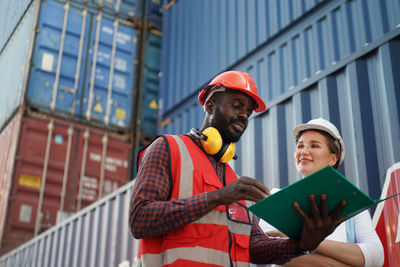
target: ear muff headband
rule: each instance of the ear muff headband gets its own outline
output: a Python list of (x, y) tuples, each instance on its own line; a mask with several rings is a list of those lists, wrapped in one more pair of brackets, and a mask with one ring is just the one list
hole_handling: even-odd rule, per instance
[(230, 161), (233, 157), (236, 161), (237, 157), (235, 154), (235, 145), (234, 143), (230, 143), (230, 144), (225, 143), (218, 153), (215, 156), (216, 160), (222, 163), (226, 163)]
[(202, 147), (207, 154), (215, 156), (216, 160), (222, 163), (226, 163), (232, 159), (237, 159), (237, 156), (235, 154), (235, 145), (233, 142), (229, 144), (224, 144), (221, 136), (219, 132), (216, 128), (212, 127), (208, 127), (202, 132), (197, 129), (191, 129), (190, 133), (199, 138), (201, 143)]

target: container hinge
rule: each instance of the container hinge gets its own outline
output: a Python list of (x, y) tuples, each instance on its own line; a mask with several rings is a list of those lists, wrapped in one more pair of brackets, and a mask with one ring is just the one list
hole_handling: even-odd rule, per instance
[(99, 45), (100, 32), (101, 26), (102, 14), (100, 11), (98, 15), (96, 18), (97, 22), (97, 26), (96, 31), (94, 48), (93, 55), (91, 75), (89, 93), (88, 105), (86, 113), (86, 119), (88, 122), (91, 118), (91, 113), (94, 95), (94, 87), (96, 72), (97, 57)]
[(88, 129), (86, 129), (83, 135), (84, 141), (84, 145), (82, 155), (82, 161), (80, 177), (79, 187), (77, 203), (77, 210), (78, 212), (81, 208), (83, 185), (86, 169), (87, 154), (88, 146), (88, 141), (90, 134)]
[(53, 112), (55, 110), (57, 97), (57, 93), (59, 82), (61, 67), (63, 52), (64, 44), (66, 35), (66, 31), (68, 19), (68, 15), (70, 6), (69, 7), (69, 2), (67, 2), (64, 7), (64, 17), (63, 22), (62, 31), (60, 39), (60, 44), (57, 62), (57, 66), (55, 76), (55, 80), (53, 84), (52, 93), (52, 100), (50, 104), (50, 110)]
[(38, 204), (36, 218), (34, 233), (34, 236), (37, 236), (40, 230), (41, 226), (42, 216), (43, 218), (42, 207), (43, 201), (45, 188), (47, 173), (49, 157), (52, 138), (53, 131), (54, 127), (54, 121), (55, 120), (51, 119), (48, 125), (48, 134), (44, 159), (42, 175), (41, 184), (39, 195), (39, 199)]
[(77, 92), (78, 88), (78, 85), (80, 77), (80, 71), (81, 67), (82, 55), (83, 50), (85, 33), (87, 16), (87, 8), (85, 7), (82, 12), (82, 20), (81, 31), (80, 35), (79, 46), (77, 62), (75, 75), (74, 80), (74, 87), (72, 92), (73, 96), (73, 100), (70, 109), (70, 113), (72, 117), (73, 117), (75, 113), (76, 97)]

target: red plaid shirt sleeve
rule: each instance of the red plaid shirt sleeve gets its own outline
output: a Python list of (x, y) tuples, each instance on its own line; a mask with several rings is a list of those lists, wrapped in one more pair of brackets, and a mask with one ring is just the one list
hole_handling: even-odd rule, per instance
[(295, 241), (291, 239), (282, 239), (270, 237), (263, 232), (258, 223), (258, 221), (254, 215), (253, 220), (251, 235), (250, 246), (250, 259), (252, 263), (256, 263), (263, 264), (268, 263), (283, 264), (291, 259), (300, 255)]
[(145, 238), (165, 234), (181, 227), (202, 217), (208, 213), (207, 198), (207, 193), (197, 195), (184, 199), (178, 199), (168, 200), (172, 189), (172, 180), (169, 160), (169, 151), (166, 139), (161, 137), (153, 142), (146, 150), (141, 161), (136, 179), (136, 183), (133, 192), (130, 207), (130, 224), (131, 230), (135, 238)]

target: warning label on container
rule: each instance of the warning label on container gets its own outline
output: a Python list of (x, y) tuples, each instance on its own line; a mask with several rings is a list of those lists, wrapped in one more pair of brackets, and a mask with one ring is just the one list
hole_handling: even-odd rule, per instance
[(93, 109), (95, 109), (93, 110), (99, 113), (103, 113), (103, 109), (101, 103), (99, 102), (97, 102)]
[(120, 108), (116, 108), (116, 110), (115, 114), (116, 118), (123, 120), (126, 118), (126, 112), (125, 110)]
[(20, 185), (33, 188), (40, 189), (41, 185), (41, 177), (33, 176), (25, 174), (21, 174), (19, 178), (19, 183)]
[(151, 100), (151, 101), (149, 105), (149, 109), (150, 108), (154, 110), (157, 110), (158, 109), (158, 105), (156, 100), (155, 99)]

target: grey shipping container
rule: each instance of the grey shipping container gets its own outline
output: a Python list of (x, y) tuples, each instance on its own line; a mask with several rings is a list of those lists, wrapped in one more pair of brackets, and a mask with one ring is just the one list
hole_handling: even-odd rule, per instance
[(0, 54), (8, 40), (12, 36), (20, 21), (29, 7), (29, 6), (33, 0), (12, 0), (14, 1), (6, 0), (0, 0), (0, 23), (1, 27), (0, 34)]
[[(0, 55), (0, 93), (1, 97), (0, 102), (0, 131), (16, 111), (23, 101), (29, 67), (29, 61), (32, 50), (34, 26), (38, 10), (38, 1), (34, 1), (25, 14), (18, 26)], [(4, 17), (0, 16), (1, 20)]]
[(59, 267), (78, 266), (91, 266), (102, 267), (115, 266), (126, 267), (133, 266), (136, 261), (138, 241), (131, 236), (128, 220), (129, 214), (129, 206), (134, 182), (130, 182), (111, 194), (87, 207), (80, 212), (73, 215), (61, 223), (51, 228), (14, 250), (0, 258), (0, 267), (28, 266), (35, 267), (45, 267), (55, 266)]

